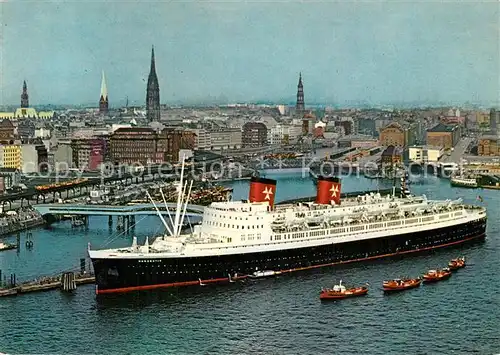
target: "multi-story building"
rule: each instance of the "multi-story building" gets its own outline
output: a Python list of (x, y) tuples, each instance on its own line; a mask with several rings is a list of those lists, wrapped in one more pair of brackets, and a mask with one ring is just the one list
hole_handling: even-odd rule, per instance
[(397, 122), (392, 122), (380, 130), (379, 140), (381, 146), (389, 147), (391, 145), (399, 147), (404, 147), (415, 144), (416, 134), (416, 128), (414, 124), (410, 124), (405, 122), (401, 123)]
[(4, 191), (4, 190), (12, 188), (14, 186), (19, 184), (21, 180), (21, 178), (19, 170), (14, 168), (4, 168), (0, 167), (0, 184), (3, 185), (1, 190)]
[(289, 144), (296, 141), (302, 134), (302, 126), (298, 125), (288, 124), (278, 124), (270, 129), (268, 127), (268, 135), (267, 140), (270, 145), (276, 145)]
[(267, 128), (265, 124), (260, 122), (248, 122), (243, 125), (242, 144), (243, 147), (264, 147), (267, 143)]
[(479, 138), (478, 147), (478, 155), (483, 156), (496, 156), (500, 155), (500, 144), (499, 139), (497, 136), (491, 135), (484, 135)]
[(207, 130), (203, 129), (191, 129), (189, 130), (195, 134), (195, 145), (194, 149), (199, 150), (205, 150), (210, 149), (210, 134)]
[(389, 166), (402, 163), (403, 159), (403, 155), (402, 148), (397, 146), (391, 145), (390, 145), (382, 152), (381, 157), (381, 165), (384, 166)]
[(409, 155), (409, 160), (413, 162), (420, 163), (434, 162), (438, 162), (441, 157), (443, 156), (444, 152), (444, 147), (416, 146), (413, 147), (409, 147), (408, 151)]
[(35, 133), (36, 131), (36, 126), (34, 120), (30, 119), (23, 119), (18, 122), (17, 127), (17, 136), (21, 139), (28, 139), (34, 137), (36, 137)]
[(457, 125), (447, 125), (440, 123), (435, 126), (427, 130), (426, 138), (426, 142), (428, 146), (443, 147), (448, 150), (453, 147), (457, 144), (460, 139), (460, 127)]
[(310, 112), (304, 115), (302, 121), (302, 134), (305, 135), (312, 134), (314, 129), (314, 126), (316, 122), (316, 118), (315, 115)]
[(303, 126), (290, 124), (291, 125), (285, 125), (283, 128), (283, 144), (291, 144), (296, 142), (302, 135), (302, 127)]
[(48, 163), (48, 152), (45, 146), (41, 141), (37, 143), (25, 143), (20, 145), (21, 153), (21, 163), (22, 161), (21, 172), (24, 173), (30, 173), (45, 172), (49, 170)]
[(342, 127), (345, 135), (351, 135), (353, 132), (353, 122), (350, 120), (336, 120), (338, 121), (334, 121), (334, 126), (337, 127)]
[(365, 134), (369, 135), (374, 136), (378, 135), (379, 133), (376, 127), (376, 122), (375, 117), (361, 117), (357, 119), (359, 126), (358, 130), (360, 134)]
[(490, 121), (489, 119), (490, 130), (495, 134), (497, 134), (500, 122), (500, 111), (496, 111), (498, 110), (492, 108), (490, 111)]
[(21, 146), (18, 144), (10, 144), (8, 145), (0, 145), (0, 167), (7, 168), (16, 169), (21, 170), (22, 166)]
[(12, 144), (14, 139), (15, 139), (15, 128), (11, 121), (7, 119), (5, 119), (0, 122), (0, 142), (4, 144)]
[(379, 143), (377, 139), (371, 136), (367, 135), (349, 135), (351, 136), (346, 136), (342, 138), (338, 139), (338, 148), (353, 148), (368, 149), (372, 148), (377, 147)]
[(34, 137), (37, 138), (43, 138), (41, 139), (50, 138), (51, 136), (51, 130), (49, 129), (43, 128), (39, 128), (34, 130)]
[(48, 155), (48, 163), (52, 170), (57, 171), (64, 171), (67, 169), (74, 167), (73, 162), (73, 153), (71, 145), (71, 141), (68, 140), (64, 141), (58, 141), (56, 145)]
[(179, 152), (186, 149), (192, 151), (195, 147), (196, 135), (193, 131), (170, 128), (166, 128), (158, 133), (154, 130), (150, 128), (132, 128), (119, 128), (110, 136), (110, 160), (116, 164), (137, 164), (146, 165), (167, 162), (179, 162)]
[(99, 169), (104, 160), (104, 158), (107, 152), (107, 143), (105, 139), (99, 138), (82, 138), (78, 139), (73, 139), (71, 142), (73, 166), (82, 170), (86, 170), (93, 171)]
[(486, 112), (479, 112), (479, 111), (475, 113), (476, 121), (477, 125), (480, 127), (485, 128), (489, 128), (490, 126), (490, 114)]
[(281, 124), (277, 124), (277, 125), (268, 130), (268, 141), (270, 145), (280, 145), (284, 143), (285, 130), (287, 126)]
[(207, 148), (210, 150), (216, 150), (237, 149), (241, 148), (242, 142), (242, 134), (241, 129), (237, 128), (222, 128), (220, 129), (213, 129), (207, 132), (209, 144)]
[(194, 132), (175, 129), (173, 128), (164, 128), (157, 136), (157, 143), (156, 150), (157, 162), (179, 162), (179, 151), (185, 149), (193, 150), (195, 146), (196, 136)]
[(156, 146), (157, 136), (154, 130), (150, 128), (141, 128), (135, 127), (133, 128), (119, 128), (110, 136), (110, 153), (112, 161), (116, 164), (137, 164), (146, 165), (157, 162), (163, 162), (163, 154), (157, 154)]

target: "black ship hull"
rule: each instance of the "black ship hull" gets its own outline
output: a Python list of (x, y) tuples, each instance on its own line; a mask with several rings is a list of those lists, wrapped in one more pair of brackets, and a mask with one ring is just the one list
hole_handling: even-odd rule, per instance
[(133, 259), (92, 259), (96, 280), (96, 293), (101, 294), (133, 291), (167, 287), (185, 286), (217, 282), (225, 282), (246, 277), (257, 270), (272, 270), (284, 273), (340, 264), (367, 260), (430, 250), (443, 247), (449, 247), (464, 243), (485, 239), (486, 217), (472, 222), (434, 230), (345, 243), (267, 252), (200, 257), (181, 258)]

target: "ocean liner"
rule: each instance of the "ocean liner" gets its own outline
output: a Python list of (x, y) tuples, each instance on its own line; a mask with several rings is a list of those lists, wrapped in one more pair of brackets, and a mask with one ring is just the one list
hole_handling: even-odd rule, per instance
[(262, 275), (279, 274), (416, 252), (455, 245), (485, 238), (486, 220), (486, 210), (482, 207), (464, 204), (461, 200), (430, 200), (424, 196), (412, 196), (403, 188), (401, 197), (391, 194), (385, 196), (375, 193), (340, 199), (341, 181), (337, 178), (318, 178), (316, 199), (311, 202), (275, 206), (276, 180), (252, 177), (248, 200), (220, 202), (215, 202), (205, 207), (201, 224), (193, 227), (192, 232), (185, 234), (181, 232), (191, 189), (183, 179), (182, 169), (175, 216), (169, 215), (170, 224), (157, 212), (168, 233), (157, 237), (150, 243), (148, 237), (143, 245), (138, 245), (135, 236), (130, 247), (102, 250), (92, 250), (89, 244), (88, 252), (93, 264), (96, 280), (96, 293), (101, 294), (234, 281), (243, 278)]

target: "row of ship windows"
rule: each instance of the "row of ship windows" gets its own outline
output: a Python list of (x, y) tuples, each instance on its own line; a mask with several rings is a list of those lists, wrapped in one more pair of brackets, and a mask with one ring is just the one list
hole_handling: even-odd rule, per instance
[[(210, 216), (218, 218), (221, 218), (225, 219), (226, 217), (227, 216), (223, 214), (209, 213), (207, 211), (206, 216)], [(232, 218), (232, 216), (228, 216), (228, 219), (241, 220), (248, 220), (248, 217), (242, 218), (244, 217), (236, 217)], [(263, 217), (257, 217), (254, 219), (259, 220), (263, 220)]]
[[(451, 235), (462, 235), (462, 233), (465, 229), (454, 230), (451, 234), (443, 233), (439, 234), (440, 239), (435, 239), (437, 235), (428, 235), (421, 240), (419, 244), (414, 244), (413, 247), (419, 248), (438, 243), (440, 243), (454, 240), (455, 238)], [(311, 256), (305, 255), (293, 255), (289, 256), (281, 256), (259, 260), (262, 262), (273, 262), (282, 260), (299, 259), (303, 259)], [(205, 264), (173, 265), (160, 265), (164, 268), (170, 267), (179, 268), (188, 268), (212, 266), (216, 266), (218, 263), (203, 263)], [(377, 251), (369, 253), (368, 252), (366, 256), (379, 254), (385, 250), (377, 250)], [(240, 263), (243, 264), (253, 263), (256, 261), (252, 259), (253, 260), (241, 260)], [(324, 256), (329, 255), (324, 253), (317, 254), (313, 254), (313, 256)], [(167, 271), (168, 275), (169, 273), (176, 274), (178, 271), (173, 271), (171, 272)], [(132, 264), (128, 266), (131, 268), (135, 268), (135, 265)], [(139, 262), (145, 262), (148, 260), (139, 260)], [(340, 251), (340, 255), (343, 256), (344, 252)], [(186, 271), (184, 273), (190, 273), (194, 271)], [(183, 273), (182, 270), (178, 273)]]
[[(261, 240), (261, 234), (257, 234), (257, 236), (252, 235), (248, 235), (246, 239), (247, 240), (249, 241), (253, 241), (254, 239), (259, 240)], [(241, 237), (241, 241), (245, 241), (245, 235), (242, 235)]]
[[(276, 238), (280, 235), (275, 235), (275, 240), (297, 239), (306, 237), (310, 237), (309, 233), (297, 233), (287, 234), (283, 236), (280, 236), (280, 239)], [(320, 239), (331, 238), (333, 234), (349, 232), (349, 228), (338, 228), (336, 229), (331, 229), (329, 235), (325, 237), (313, 238), (307, 239), (307, 241), (322, 240)], [(256, 245), (237, 245), (239, 246), (223, 247), (217, 247), (207, 248), (204, 250), (210, 250), (231, 249), (245, 247), (253, 247)], [(350, 232), (364, 230), (364, 226), (357, 226), (355, 227), (351, 227)], [(265, 243), (263, 244), (259, 244), (259, 246), (273, 245), (273, 243)], [(360, 234), (370, 233), (367, 231), (365, 231)], [(438, 222), (434, 222), (430, 224), (440, 223)], [(433, 219), (435, 217), (426, 217)], [(287, 243), (293, 243), (292, 241), (290, 242), (284, 242)], [(422, 218), (422, 222), (424, 222), (424, 218)], [(273, 238), (271, 235), (271, 242)], [(387, 222), (390, 223), (396, 223), (394, 222)], [(457, 219), (455, 218), (450, 220)]]
[[(193, 274), (193, 273), (197, 274), (201, 272), (200, 270), (189, 269), (191, 267), (205, 267), (209, 265), (213, 266), (213, 264), (184, 265), (173, 266), (175, 267), (189, 267), (184, 271), (157, 271), (156, 274)], [(451, 241), (455, 239), (451, 236), (445, 237), (445, 234), (440, 234), (441, 239), (434, 240), (435, 236), (428, 236), (433, 238), (429, 241), (424, 241), (419, 244), (412, 246), (417, 249), (433, 245)], [(367, 257), (392, 252), (392, 249), (384, 249), (363, 254), (361, 253), (355, 254), (349, 253), (345, 254), (342, 252), (333, 254), (336, 256), (339, 255), (342, 260), (345, 256), (348, 259), (354, 256), (359, 257)], [(287, 257), (282, 257), (270, 258), (263, 260), (259, 260), (262, 262), (275, 262), (281, 260), (285, 261), (291, 259), (310, 260), (311, 255), (294, 255)], [(330, 259), (324, 258), (330, 255), (321, 253), (319, 254), (313, 254), (312, 257), (322, 257), (325, 259), (319, 259), (315, 261), (321, 261), (328, 262)], [(241, 264), (255, 263), (255, 260), (243, 260)], [(203, 272), (217, 272), (220, 270), (208, 270), (204, 269)], [(135, 275), (146, 275), (146, 272), (139, 272)], [(283, 267), (287, 267), (293, 264), (284, 264)], [(135, 268), (135, 265), (130, 265), (130, 268)], [(277, 265), (277, 267), (281, 267), (283, 265)], [(155, 273), (148, 272), (149, 275)], [(294, 265), (298, 267), (302, 265)], [(166, 264), (162, 266), (167, 267)], [(172, 266), (174, 265), (167, 265)]]
[[(435, 240), (436, 235), (429, 235), (425, 236), (419, 245), (415, 245), (415, 247), (426, 246), (433, 243), (440, 242), (449, 241), (454, 239), (452, 235), (457, 235), (461, 236), (463, 231), (464, 233), (468, 228), (462, 228), (454, 230), (449, 234), (447, 233), (442, 233), (437, 236), (443, 239)], [(165, 265), (167, 264), (160, 265), (164, 268), (169, 267), (180, 267), (184, 268), (189, 267), (200, 267), (208, 265), (213, 265), (213, 263), (207, 264), (206, 263), (202, 264), (201, 264)], [(292, 259), (300, 258), (300, 255), (294, 255), (289, 257), (280, 256), (275, 258), (270, 258), (261, 261), (272, 261)], [(139, 263), (143, 263), (152, 264), (159, 263), (163, 260), (151, 259), (146, 259), (142, 260), (138, 260)], [(254, 262), (254, 260), (242, 260), (241, 263), (246, 264)], [(135, 264), (132, 264), (128, 267), (135, 268)], [(426, 241), (430, 239), (427, 243)], [(316, 256), (316, 254), (313, 255)]]
[(209, 221), (204, 222), (208, 225), (219, 227), (230, 228), (236, 229), (260, 229), (264, 228), (264, 225), (256, 225), (246, 226), (246, 228), (245, 227), (245, 225), (241, 225), (235, 224), (237, 225), (232, 224), (228, 224), (219, 222)]

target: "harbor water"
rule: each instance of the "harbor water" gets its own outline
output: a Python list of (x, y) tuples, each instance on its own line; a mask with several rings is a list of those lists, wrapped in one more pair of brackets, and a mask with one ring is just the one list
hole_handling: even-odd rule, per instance
[[(80, 286), (71, 294), (53, 291), (0, 298), (0, 353), (124, 354), (362, 354), (495, 354), (500, 352), (500, 298), (497, 293), (500, 288), (499, 260), (500, 252), (500, 193), (494, 190), (450, 188), (449, 181), (428, 177), (414, 180), (410, 187), (415, 194), (426, 194), (428, 198), (445, 199), (463, 198), (465, 202), (485, 205), (488, 210), (487, 240), (483, 243), (408, 256), (313, 270), (257, 281), (249, 280), (221, 285), (200, 286), (96, 297), (93, 285)], [(85, 257), (88, 243), (94, 248), (126, 246), (131, 244), (133, 234), (143, 243), (146, 236), (160, 233), (164, 230), (158, 217), (137, 217), (135, 234), (116, 233), (116, 220), (110, 229), (107, 218), (91, 217), (88, 229), (71, 227), (70, 222), (63, 222), (46, 229), (31, 230), (34, 245), (30, 250), (24, 247), (25, 234), (21, 234), (21, 251), (0, 252), (0, 269), (5, 276), (15, 272), (18, 281), (56, 274), (69, 269), (80, 270), (80, 258)], [(380, 289), (383, 279), (421, 275), (430, 268), (444, 267), (450, 259), (465, 255), (469, 265), (453, 274), (449, 280), (392, 295), (384, 295)], [(299, 174), (265, 176), (278, 179), (276, 201), (315, 195), (316, 186), (310, 179)], [(346, 285), (370, 284), (368, 296), (338, 302), (320, 303), (319, 289), (332, 286), (340, 280)], [(342, 187), (343, 192), (389, 188), (392, 183), (345, 176)], [(226, 185), (234, 187), (233, 199), (245, 199), (248, 193), (248, 181), (238, 181)], [(13, 236), (3, 240), (15, 243)]]

